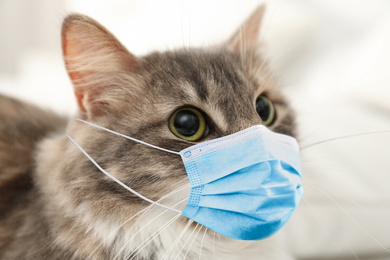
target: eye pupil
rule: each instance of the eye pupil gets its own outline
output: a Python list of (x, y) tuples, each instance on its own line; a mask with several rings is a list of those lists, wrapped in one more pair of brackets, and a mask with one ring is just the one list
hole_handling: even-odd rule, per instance
[(270, 108), (268, 102), (263, 98), (259, 98), (256, 104), (256, 110), (262, 120), (262, 121), (266, 121), (268, 118), (270, 114)]
[(174, 126), (178, 132), (182, 135), (187, 136), (193, 136), (198, 131), (200, 124), (199, 120), (195, 113), (191, 111), (187, 110), (182, 110), (177, 113), (174, 119)]
[(272, 102), (266, 97), (262, 95), (261, 95), (257, 98), (256, 103), (256, 110), (260, 117), (264, 125), (269, 125), (273, 123), (275, 116), (275, 111)]

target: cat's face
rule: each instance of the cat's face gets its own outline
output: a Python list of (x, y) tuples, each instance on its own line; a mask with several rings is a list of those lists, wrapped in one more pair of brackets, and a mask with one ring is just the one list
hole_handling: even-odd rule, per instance
[[(228, 42), (220, 46), (208, 49), (185, 49), (163, 53), (157, 52), (139, 58), (127, 52), (121, 44), (106, 30), (91, 19), (79, 16), (70, 16), (66, 21), (63, 28), (63, 43), (66, 65), (74, 86), (80, 109), (79, 117), (115, 131), (166, 149), (178, 151), (200, 142), (231, 134), (257, 124), (267, 124), (273, 131), (294, 135), (294, 125), (293, 114), (282, 96), (265, 63), (256, 48), (258, 26), (263, 12), (259, 8), (247, 22), (246, 33), (237, 32)], [(175, 203), (183, 202), (175, 207), (182, 210), (185, 206), (189, 188), (189, 181), (180, 156), (160, 151), (72, 120), (69, 125), (68, 132), (103, 168), (130, 187), (145, 196), (156, 201), (173, 191), (186, 187), (184, 191), (168, 198), (162, 202), (173, 208)], [(100, 209), (94, 213), (97, 218), (111, 218), (115, 216), (119, 224), (149, 205), (105, 176), (80, 153), (72, 148), (72, 155), (65, 170), (64, 185), (76, 199), (76, 203), (89, 204)], [(264, 97), (271, 102), (275, 113), (269, 116), (270, 104), (263, 101)], [(197, 123), (185, 122), (181, 125), (180, 120), (187, 120), (195, 115)], [(185, 112), (174, 123), (180, 109)], [(199, 120), (205, 129), (200, 129)]]

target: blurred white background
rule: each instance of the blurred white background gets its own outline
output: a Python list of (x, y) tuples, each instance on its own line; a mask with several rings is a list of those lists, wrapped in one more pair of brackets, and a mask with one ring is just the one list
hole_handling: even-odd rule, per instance
[[(267, 46), (270, 60), (287, 96), (296, 110), (300, 127), (301, 147), (336, 137), (390, 130), (390, 0), (342, 0), (269, 0), (267, 4), (267, 10), (261, 33), (261, 41)], [(199, 0), (195, 1), (177, 0), (164, 1), (152, 0), (66, 0), (0, 0), (0, 93), (15, 96), (67, 115), (73, 114), (76, 109), (71, 85), (64, 68), (61, 54), (60, 33), (62, 19), (71, 12), (87, 14), (100, 22), (115, 34), (133, 54), (142, 55), (152, 50), (163, 50), (186, 46), (206, 46), (224, 41), (230, 36), (261, 1), (253, 0)], [(390, 148), (390, 133), (378, 133), (332, 141), (302, 150), (305, 194), (302, 203), (285, 230), (292, 238), (288, 241), (292, 251), (307, 259), (330, 259), (337, 256), (347, 259), (390, 259)]]

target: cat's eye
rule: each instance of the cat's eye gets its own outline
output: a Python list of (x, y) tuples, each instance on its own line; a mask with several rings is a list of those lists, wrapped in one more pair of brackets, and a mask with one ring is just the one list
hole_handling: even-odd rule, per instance
[(206, 132), (208, 128), (206, 121), (202, 113), (198, 110), (194, 108), (183, 108), (176, 111), (170, 118), (169, 123), (169, 127), (172, 133), (181, 138), (187, 140), (191, 141), (195, 141), (199, 140), (204, 137)]
[(264, 125), (268, 126), (268, 125), (272, 124), (275, 118), (275, 110), (273, 105), (271, 101), (265, 96), (264, 95), (261, 95), (257, 98), (256, 103), (256, 110), (260, 117)]

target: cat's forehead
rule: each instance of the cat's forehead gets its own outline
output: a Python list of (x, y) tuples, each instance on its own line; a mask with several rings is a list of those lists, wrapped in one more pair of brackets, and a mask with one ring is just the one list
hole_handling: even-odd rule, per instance
[(186, 50), (162, 53), (153, 53), (145, 57), (145, 69), (148, 76), (146, 89), (151, 90), (152, 88), (156, 102), (164, 106), (159, 108), (168, 112), (183, 106), (194, 106), (202, 110), (216, 121), (223, 128), (234, 128), (233, 125), (241, 127), (239, 121), (250, 121), (249, 125), (253, 124), (254, 120), (259, 123), (258, 115), (255, 112), (254, 108), (256, 97), (261, 93), (265, 91), (270, 91), (270, 84), (257, 75), (254, 75), (258, 69), (260, 62), (254, 62), (255, 56), (249, 62), (237, 53), (223, 49), (217, 50), (206, 50), (196, 49), (194, 50)]
[(236, 97), (242, 99), (243, 97), (252, 98), (260, 91), (264, 91), (266, 84), (262, 84), (252, 74), (255, 69), (253, 65), (248, 65), (239, 54), (225, 50), (208, 50), (195, 49), (191, 50), (184, 50), (172, 52), (158, 53), (154, 53), (145, 57), (146, 67), (150, 76), (148, 83), (154, 88), (159, 88), (171, 96), (171, 91), (181, 95), (181, 101), (190, 98), (196, 98), (204, 101), (208, 99), (212, 99), (216, 101), (228, 97), (233, 100)]

